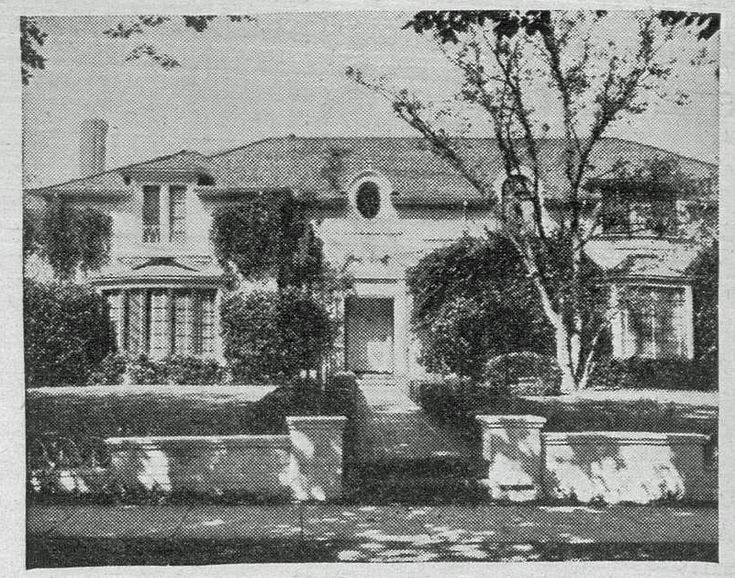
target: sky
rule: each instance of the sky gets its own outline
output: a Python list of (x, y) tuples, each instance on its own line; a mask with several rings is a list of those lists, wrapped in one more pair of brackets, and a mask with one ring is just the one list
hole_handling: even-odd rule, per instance
[[(430, 39), (401, 28), (411, 14), (391, 12), (334, 12), (258, 15), (256, 23), (232, 23), (222, 18), (201, 34), (175, 22), (126, 40), (110, 39), (101, 33), (121, 20), (114, 17), (38, 18), (42, 28), (50, 34), (41, 52), (47, 59), (47, 70), (37, 71), (23, 92), (24, 187), (47, 186), (79, 176), (79, 125), (84, 118), (97, 117), (108, 121), (107, 168), (112, 168), (185, 149), (211, 153), (273, 136), (416, 136), (414, 131), (393, 115), (388, 102), (345, 77), (347, 66), (359, 68), (371, 77), (386, 76), (394, 86), (408, 88), (418, 95), (435, 101), (448, 97), (458, 86), (457, 75)], [(680, 78), (672, 82), (691, 96), (685, 107), (663, 102), (627, 123), (616, 124), (608, 135), (639, 141), (710, 162), (718, 162), (718, 82), (710, 67), (686, 67)], [(124, 57), (139, 42), (149, 42), (181, 62), (182, 67), (167, 71), (146, 60), (126, 62)], [(546, 97), (541, 86), (536, 104), (538, 115), (555, 116), (554, 99)], [(614, 38), (631, 31), (624, 18), (614, 18), (607, 32)], [(477, 123), (472, 136), (491, 136), (486, 126)], [(671, 54), (683, 54), (684, 45), (672, 42), (667, 48)], [(717, 51), (716, 40), (706, 45)]]

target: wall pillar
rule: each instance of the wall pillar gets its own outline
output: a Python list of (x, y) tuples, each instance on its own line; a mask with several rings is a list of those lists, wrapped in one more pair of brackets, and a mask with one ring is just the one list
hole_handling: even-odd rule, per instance
[(528, 501), (538, 499), (542, 493), (542, 472), (544, 467), (542, 449), (541, 430), (547, 420), (543, 417), (527, 415), (505, 415), (500, 416), (482, 415), (476, 417), (482, 428), (482, 456), (488, 463), (488, 476), (482, 483), (487, 486), (492, 499), (507, 499), (513, 501)]
[(343, 433), (347, 418), (342, 416), (288, 416), (286, 419), (294, 457), (299, 474), (300, 490), (298, 497), (302, 499), (325, 500), (340, 497), (342, 493), (343, 453)]

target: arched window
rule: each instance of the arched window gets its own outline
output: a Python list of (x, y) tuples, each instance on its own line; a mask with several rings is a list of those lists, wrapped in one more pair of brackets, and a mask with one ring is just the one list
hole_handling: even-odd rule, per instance
[(355, 204), (358, 211), (364, 218), (371, 219), (375, 217), (379, 214), (381, 206), (381, 196), (379, 186), (374, 182), (370, 181), (366, 181), (359, 186), (355, 198)]

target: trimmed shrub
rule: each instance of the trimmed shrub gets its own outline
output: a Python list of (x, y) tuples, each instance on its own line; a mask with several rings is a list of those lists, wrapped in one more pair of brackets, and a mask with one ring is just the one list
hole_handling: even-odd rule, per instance
[(169, 384), (170, 367), (165, 362), (152, 360), (143, 354), (129, 361), (127, 370), (131, 383), (138, 385), (150, 385)]
[(26, 279), (24, 287), (24, 346), (26, 387), (59, 386), (70, 386), (84, 384), (94, 369), (115, 347), (114, 329), (110, 320), (109, 307), (106, 299), (91, 289), (83, 286), (60, 284), (44, 284)]
[(639, 358), (621, 359), (610, 358), (597, 362), (591, 374), (590, 383), (592, 387), (604, 389), (624, 389), (628, 388), (649, 389), (677, 389), (708, 390), (717, 389), (717, 366), (709, 360), (665, 359), (645, 359)]
[(86, 385), (118, 385), (123, 383), (126, 373), (131, 383), (138, 385), (206, 385), (222, 383), (224, 376), (224, 368), (215, 360), (184, 356), (172, 356), (159, 360), (153, 360), (144, 355), (132, 359), (120, 355), (110, 355), (91, 373)]
[(334, 322), (325, 307), (306, 293), (291, 289), (278, 292), (258, 291), (245, 295), (238, 294), (222, 301), (221, 315), (225, 355), (236, 381), (286, 381), (299, 375), (300, 371), (317, 368), (333, 343), (336, 334)]
[[(555, 355), (555, 337), (553, 329), (542, 309), (538, 294), (516, 249), (509, 239), (496, 233), (489, 233), (487, 238), (464, 237), (423, 257), (409, 273), (407, 283), (414, 300), (412, 321), (421, 345), (421, 361), (429, 371), (446, 375), (452, 373), (480, 380), (487, 361), (495, 356), (520, 351), (530, 351), (546, 355)], [(604, 322), (604, 312), (607, 306), (607, 289), (601, 281), (602, 270), (586, 257), (582, 261), (581, 273), (583, 282), (580, 291), (580, 312), (584, 328), (582, 335), (583, 353), (590, 346), (599, 326)], [(564, 239), (555, 239), (551, 244), (559, 250), (549, 250), (546, 274), (550, 278), (552, 299), (568, 291), (569, 262), (563, 258)]]
[(169, 378), (172, 383), (176, 385), (201, 385), (218, 384), (223, 381), (224, 373), (224, 368), (214, 359), (209, 358), (205, 359), (193, 357), (175, 356), (166, 359), (165, 362), (168, 367)]
[(91, 373), (87, 381), (87, 385), (121, 385), (124, 381), (128, 361), (126, 357), (117, 353), (109, 353), (102, 361)]
[(483, 376), (482, 385), (497, 393), (521, 395), (550, 395), (558, 392), (561, 386), (562, 374), (555, 359), (549, 356), (540, 355), (532, 352), (518, 352), (501, 355), (492, 359), (486, 364)]

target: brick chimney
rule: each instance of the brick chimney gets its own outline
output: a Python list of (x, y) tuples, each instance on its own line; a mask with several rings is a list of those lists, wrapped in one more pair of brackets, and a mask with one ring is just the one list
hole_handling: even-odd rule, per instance
[(91, 118), (82, 121), (80, 129), (80, 176), (83, 178), (103, 172), (105, 169), (106, 145), (106, 137), (109, 126), (104, 120), (97, 118)]

